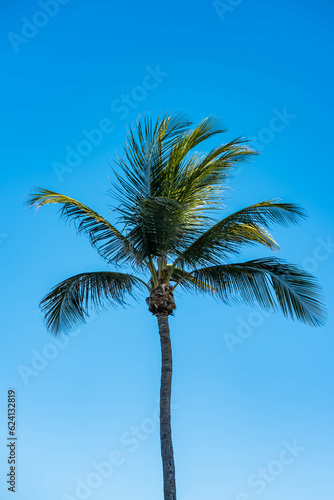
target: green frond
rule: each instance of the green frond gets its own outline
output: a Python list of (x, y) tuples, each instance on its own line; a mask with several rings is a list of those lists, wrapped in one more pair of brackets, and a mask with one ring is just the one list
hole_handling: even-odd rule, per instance
[(227, 219), (245, 223), (246, 224), (260, 224), (267, 227), (271, 224), (278, 224), (286, 226), (297, 224), (306, 217), (305, 211), (299, 206), (295, 204), (282, 202), (278, 199), (274, 199), (272, 200), (267, 200), (247, 207), (230, 215)]
[(173, 269), (171, 265), (167, 265), (165, 269), (166, 273), (171, 273), (170, 281), (175, 283), (172, 288), (174, 290), (178, 286), (188, 291), (196, 291), (216, 293), (217, 291), (211, 286), (197, 278), (193, 274), (175, 266)]
[[(198, 211), (210, 208), (217, 208), (221, 203), (221, 196), (224, 188), (224, 184), (231, 173), (236, 163), (248, 161), (253, 156), (258, 154), (247, 146), (247, 140), (243, 138), (239, 138), (213, 149), (210, 153), (206, 154), (195, 153), (191, 156), (186, 156), (181, 159), (177, 153), (171, 152), (169, 162), (166, 168), (166, 178), (168, 176), (166, 184), (168, 196), (175, 197)], [(223, 130), (218, 130), (213, 133), (219, 133)], [(178, 144), (174, 147), (177, 151)]]
[(106, 305), (111, 305), (124, 304), (125, 294), (133, 295), (135, 287), (140, 287), (144, 284), (141, 280), (129, 274), (118, 273), (114, 272), (90, 272), (73, 276), (60, 283), (52, 289), (50, 293), (45, 296), (41, 302), (41, 309), (45, 317), (47, 327), (52, 334), (59, 335), (61, 332), (66, 333), (84, 323), (89, 314), (89, 310), (93, 308), (98, 312), (105, 308)]
[(257, 304), (265, 309), (274, 311), (281, 310), (286, 317), (299, 320), (312, 326), (320, 326), (324, 324), (326, 319), (326, 310), (321, 301), (321, 290), (313, 276), (294, 265), (278, 259), (270, 258), (265, 258), (237, 264), (231, 264), (207, 267), (196, 270), (192, 273), (195, 278), (200, 280), (215, 289), (220, 299), (227, 303), (239, 302), (252, 305)]
[(213, 116), (209, 116), (201, 121), (195, 128), (184, 133), (173, 147), (168, 160), (168, 165), (180, 165), (185, 159), (191, 150), (192, 150), (200, 144), (215, 135), (226, 132), (226, 128), (222, 126), (221, 121)]
[(82, 233), (88, 236), (91, 244), (96, 248), (101, 256), (108, 262), (129, 261), (135, 262), (138, 266), (142, 264), (142, 257), (133, 247), (122, 233), (96, 212), (85, 205), (74, 199), (46, 189), (39, 188), (29, 195), (27, 201), (27, 205), (31, 207), (35, 206), (37, 209), (43, 205), (50, 204), (61, 204), (60, 214), (63, 219), (75, 222), (77, 233)]
[(176, 261), (181, 268), (186, 264), (195, 267), (199, 265), (222, 263), (220, 261), (231, 253), (235, 254), (239, 253), (243, 244), (253, 245), (254, 244), (260, 244), (265, 246), (272, 250), (278, 250), (279, 246), (265, 228), (274, 223), (284, 225), (298, 223), (305, 215), (301, 208), (294, 204), (281, 202), (277, 200), (268, 200), (257, 204), (247, 207), (228, 216), (215, 224), (205, 232), (198, 237), (187, 249), (180, 254)]
[(146, 198), (154, 196), (160, 196), (159, 192), (155, 192), (152, 188), (153, 180), (157, 180), (160, 187), (160, 177), (163, 173), (165, 164), (169, 157), (171, 149), (180, 139), (191, 124), (189, 119), (184, 113), (177, 113), (171, 116), (166, 115), (161, 118), (159, 117), (154, 123), (151, 116), (138, 117), (135, 128), (131, 128), (128, 132), (124, 151), (125, 155), (124, 159), (118, 158), (116, 162), (123, 176), (115, 173), (118, 183), (114, 184), (114, 193), (119, 200), (125, 214), (132, 209), (141, 198)]

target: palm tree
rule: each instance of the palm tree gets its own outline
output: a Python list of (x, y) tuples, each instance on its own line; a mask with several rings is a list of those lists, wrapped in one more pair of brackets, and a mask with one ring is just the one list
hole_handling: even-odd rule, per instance
[(107, 264), (122, 265), (133, 270), (131, 274), (106, 270), (75, 275), (58, 284), (41, 300), (41, 309), (45, 316), (47, 328), (54, 335), (67, 332), (85, 321), (92, 307), (99, 311), (109, 304), (124, 304), (126, 294), (134, 295), (142, 289), (147, 290), (149, 311), (157, 317), (162, 356), (160, 402), (160, 436), (165, 500), (176, 500), (175, 472), (171, 432), (171, 412), (172, 352), (168, 317), (175, 309), (174, 292), (177, 288), (209, 294), (227, 304), (236, 302), (260, 306), (267, 310), (281, 310), (284, 315), (317, 327), (325, 322), (325, 312), (320, 300), (320, 290), (312, 276), (296, 266), (276, 258), (270, 257), (238, 263), (231, 262), (231, 257), (237, 255), (245, 245), (260, 244), (271, 250), (278, 250), (278, 245), (268, 231), (268, 224), (275, 223), (285, 225), (296, 223), (305, 216), (303, 210), (295, 204), (271, 200), (249, 206), (218, 220), (211, 217), (220, 210), (224, 183), (235, 166), (252, 158), (256, 153), (247, 146), (247, 140), (240, 138), (218, 146), (206, 154), (194, 151), (202, 142), (224, 131), (215, 117), (208, 117), (192, 129), (190, 120), (181, 113), (154, 119), (146, 116), (137, 120), (136, 127), (129, 130), (123, 157), (116, 160), (118, 167), (112, 193), (119, 204), (115, 209), (117, 216), (114, 225), (90, 208), (76, 200), (49, 190), (37, 188), (29, 197), (28, 205), (38, 207), (52, 203), (61, 205), (60, 214), (65, 219), (74, 221), (77, 232), (85, 234)]

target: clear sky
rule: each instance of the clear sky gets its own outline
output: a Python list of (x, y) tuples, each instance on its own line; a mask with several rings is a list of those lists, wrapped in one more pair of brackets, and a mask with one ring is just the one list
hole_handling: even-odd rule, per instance
[[(310, 2), (298, 0), (243, 0), (176, 2), (118, 2), (77, 0), (1, 2), (2, 109), (1, 114), (1, 217), (0, 232), (2, 312), (1, 316), (0, 467), (0, 498), (13, 498), (4, 483), (8, 470), (6, 440), (6, 390), (16, 388), (18, 401), (18, 429), (17, 500), (69, 500), (90, 498), (94, 500), (156, 500), (162, 497), (162, 479), (156, 409), (159, 392), (160, 358), (157, 326), (144, 301), (130, 307), (106, 311), (57, 346), (48, 335), (38, 311), (39, 300), (59, 281), (83, 271), (107, 269), (85, 237), (75, 236), (74, 228), (59, 220), (56, 207), (43, 207), (37, 214), (23, 207), (24, 196), (35, 186), (41, 186), (79, 199), (104, 215), (113, 218), (107, 193), (113, 156), (121, 152), (127, 125), (143, 112), (186, 111), (196, 122), (212, 113), (222, 118), (229, 129), (222, 141), (246, 135), (263, 154), (253, 163), (239, 169), (231, 180), (226, 207), (230, 211), (277, 196), (304, 205), (310, 218), (298, 228), (273, 228), (282, 249), (281, 257), (294, 262), (317, 275), (324, 289), (329, 312), (327, 327), (316, 329), (247, 307), (228, 308), (206, 298), (178, 295), (175, 316), (170, 320), (174, 353), (173, 426), (178, 498), (184, 500), (314, 500), (331, 494), (334, 443), (332, 277), (334, 262), (334, 232), (332, 224), (333, 160), (329, 150), (333, 135), (333, 4), (329, 1)], [(245, 252), (242, 258), (266, 256), (262, 248)]]

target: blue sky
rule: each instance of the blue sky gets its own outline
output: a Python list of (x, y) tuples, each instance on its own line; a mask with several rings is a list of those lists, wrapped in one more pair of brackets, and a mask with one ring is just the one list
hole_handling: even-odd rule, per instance
[[(264, 500), (312, 500), (332, 492), (333, 434), (333, 355), (331, 278), (334, 265), (334, 232), (332, 224), (332, 158), (328, 152), (333, 136), (332, 104), (333, 5), (329, 2), (229, 0), (220, 2), (131, 2), (115, 4), (103, 0), (42, 2), (27, 0), (1, 5), (2, 107), (1, 119), (2, 167), (2, 204), (0, 234), (2, 272), (1, 401), (1, 498), (11, 498), (3, 482), (7, 470), (5, 442), (7, 389), (16, 388), (18, 401), (18, 500), (128, 499), (151, 500), (162, 498), (159, 441), (156, 419), (160, 363), (159, 343), (155, 318), (150, 315), (144, 300), (128, 308), (106, 311), (57, 345), (48, 335), (38, 311), (38, 302), (52, 286), (67, 277), (83, 271), (106, 269), (86, 238), (75, 235), (73, 228), (60, 222), (55, 207), (46, 207), (36, 213), (23, 208), (24, 197), (35, 186), (41, 186), (76, 198), (111, 218), (106, 191), (110, 184), (112, 158), (122, 150), (127, 125), (144, 112), (186, 111), (197, 122), (211, 113), (222, 118), (229, 130), (221, 140), (247, 135), (263, 154), (253, 163), (239, 169), (231, 180), (226, 205), (228, 212), (258, 201), (278, 197), (304, 205), (310, 218), (298, 228), (273, 229), (282, 249), (281, 256), (316, 274), (324, 288), (329, 314), (327, 326), (318, 330), (246, 307), (229, 308), (204, 298), (177, 295), (177, 310), (171, 322), (174, 355), (173, 426), (178, 496), (184, 500), (253, 500), (259, 497)], [(251, 249), (243, 257), (259, 257), (267, 254), (261, 249)]]

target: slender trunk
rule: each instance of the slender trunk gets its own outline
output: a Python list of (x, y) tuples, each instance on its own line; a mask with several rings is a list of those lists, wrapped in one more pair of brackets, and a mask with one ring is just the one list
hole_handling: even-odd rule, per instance
[(176, 500), (175, 471), (173, 451), (171, 431), (171, 393), (172, 371), (172, 355), (170, 335), (167, 313), (157, 314), (161, 347), (162, 360), (161, 377), (160, 402), (160, 429), (161, 451), (163, 469), (164, 491), (164, 500)]

